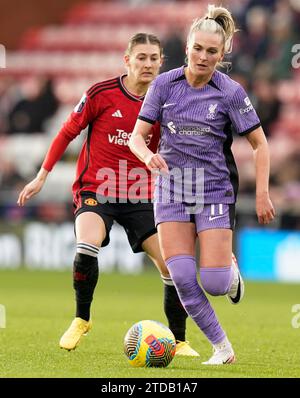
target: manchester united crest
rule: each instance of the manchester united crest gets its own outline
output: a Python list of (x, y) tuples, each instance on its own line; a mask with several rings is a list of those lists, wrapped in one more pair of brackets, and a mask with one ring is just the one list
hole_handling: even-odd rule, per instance
[(96, 206), (98, 204), (97, 200), (96, 200), (93, 198), (87, 198), (89, 199), (85, 199), (84, 203), (89, 206)]

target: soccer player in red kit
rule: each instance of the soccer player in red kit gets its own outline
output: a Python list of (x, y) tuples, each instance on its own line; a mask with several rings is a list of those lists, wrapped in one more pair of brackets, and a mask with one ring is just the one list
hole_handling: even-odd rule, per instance
[[(22, 207), (25, 202), (42, 189), (48, 174), (67, 148), (68, 144), (89, 125), (88, 134), (79, 156), (75, 181), (73, 185), (73, 200), (75, 207), (75, 227), (77, 246), (73, 272), (73, 284), (76, 294), (76, 317), (60, 340), (60, 347), (69, 350), (75, 349), (82, 335), (91, 329), (90, 309), (98, 277), (98, 250), (109, 243), (109, 233), (114, 220), (124, 227), (133, 252), (145, 251), (159, 270), (164, 284), (164, 309), (169, 325), (177, 341), (177, 355), (199, 356), (199, 354), (191, 348), (185, 338), (186, 321), (187, 315), (179, 300), (177, 293), (161, 255), (153, 215), (151, 175), (146, 166), (132, 154), (128, 147), (128, 142), (149, 85), (158, 74), (163, 56), (160, 42), (156, 36), (139, 32), (130, 39), (124, 59), (128, 74), (95, 84), (86, 92), (52, 143), (36, 178), (26, 185), (19, 196), (18, 203)], [(154, 125), (148, 143), (150, 149), (155, 152), (159, 139), (159, 125)]]

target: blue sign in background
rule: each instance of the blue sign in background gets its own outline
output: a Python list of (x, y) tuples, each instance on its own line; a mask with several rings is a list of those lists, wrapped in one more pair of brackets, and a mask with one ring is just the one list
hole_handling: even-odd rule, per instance
[(279, 231), (256, 229), (243, 229), (238, 233), (237, 240), (237, 249), (239, 264), (243, 274), (246, 279), (263, 280), (275, 280), (289, 282), (300, 282), (300, 233), (289, 231)]

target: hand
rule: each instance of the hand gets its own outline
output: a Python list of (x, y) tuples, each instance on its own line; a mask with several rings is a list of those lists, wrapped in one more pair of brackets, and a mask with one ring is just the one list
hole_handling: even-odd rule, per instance
[(155, 154), (151, 152), (150, 154), (146, 156), (144, 161), (146, 165), (151, 172), (158, 173), (156, 174), (163, 173), (168, 174), (169, 171), (168, 166), (162, 156), (156, 153), (157, 154)]
[(257, 194), (256, 199), (256, 211), (258, 218), (259, 223), (262, 224), (268, 224), (274, 219), (275, 215), (275, 210), (267, 192), (262, 194)]
[(18, 199), (17, 204), (20, 206), (24, 206), (25, 202), (40, 191), (42, 188), (44, 184), (45, 180), (38, 177), (36, 177), (36, 178), (26, 185), (20, 193)]

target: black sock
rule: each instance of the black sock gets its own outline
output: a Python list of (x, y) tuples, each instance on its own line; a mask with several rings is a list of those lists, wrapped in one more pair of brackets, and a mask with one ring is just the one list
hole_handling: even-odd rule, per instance
[(173, 333), (177, 341), (185, 341), (186, 321), (188, 315), (185, 310), (181, 303), (176, 290), (175, 286), (164, 284), (164, 310), (169, 324), (169, 328)]
[(75, 257), (73, 271), (73, 286), (75, 290), (76, 294), (76, 317), (79, 317), (87, 321), (90, 319), (90, 309), (93, 298), (93, 294), (98, 280), (98, 274), (99, 274), (97, 257), (92, 256), (80, 253), (77, 253)]

